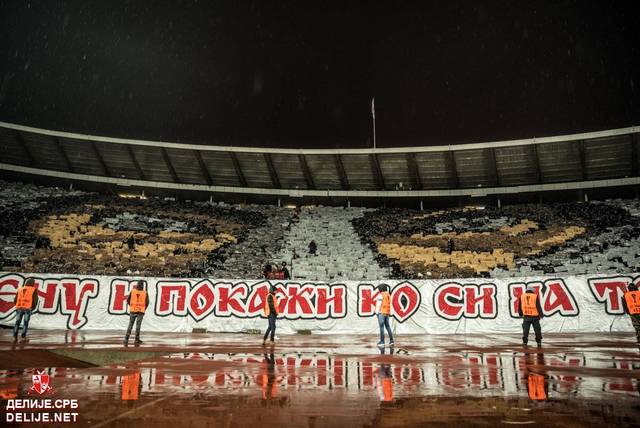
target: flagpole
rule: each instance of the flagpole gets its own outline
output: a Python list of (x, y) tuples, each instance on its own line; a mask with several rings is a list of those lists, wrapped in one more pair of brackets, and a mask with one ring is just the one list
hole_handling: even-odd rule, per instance
[(375, 115), (373, 118), (373, 145), (374, 151), (376, 148), (376, 128)]
[(373, 148), (375, 151), (376, 147), (376, 133), (375, 114), (375, 104), (374, 102), (375, 98), (372, 98), (371, 108), (372, 110), (373, 131)]

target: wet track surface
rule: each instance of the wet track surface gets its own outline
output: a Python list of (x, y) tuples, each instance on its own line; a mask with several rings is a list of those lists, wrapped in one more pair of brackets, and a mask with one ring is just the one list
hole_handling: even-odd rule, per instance
[[(119, 332), (32, 331), (29, 341), (13, 344), (9, 330), (0, 332), (0, 387), (4, 425), (7, 398), (34, 398), (28, 394), (36, 369), (45, 370), (54, 389), (49, 397), (78, 399), (79, 425), (98, 426), (263, 426), (486, 426), (509, 425), (572, 426), (634, 426), (640, 424), (640, 352), (632, 334), (569, 334), (547, 335), (543, 348), (521, 346), (518, 335), (437, 336), (402, 336), (394, 349), (378, 349), (372, 336), (284, 336), (273, 346), (262, 347), (258, 335), (234, 334), (193, 334), (151, 333), (144, 335), (145, 344), (123, 348)], [(142, 351), (155, 353), (138, 360), (95, 366), (82, 362), (84, 353), (105, 355), (115, 361)]]

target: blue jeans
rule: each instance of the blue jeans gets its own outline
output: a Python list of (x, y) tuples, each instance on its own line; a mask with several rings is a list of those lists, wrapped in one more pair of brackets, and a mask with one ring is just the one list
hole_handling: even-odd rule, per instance
[(17, 309), (16, 312), (16, 319), (15, 324), (13, 330), (13, 334), (16, 338), (18, 334), (19, 326), (24, 318), (24, 323), (22, 335), (24, 338), (26, 335), (28, 330), (28, 326), (32, 311), (33, 310)]
[(386, 328), (387, 332), (389, 336), (389, 343), (394, 342), (393, 335), (390, 327), (389, 320), (389, 315), (385, 315), (378, 312), (377, 316), (379, 327), (380, 337), (379, 344), (384, 344), (385, 339), (384, 338), (384, 329)]
[(275, 334), (276, 326), (276, 319), (277, 315), (274, 313), (270, 313), (268, 317), (268, 327), (264, 335), (263, 340), (263, 341), (267, 341), (266, 340), (270, 333), (270, 338), (273, 343)]

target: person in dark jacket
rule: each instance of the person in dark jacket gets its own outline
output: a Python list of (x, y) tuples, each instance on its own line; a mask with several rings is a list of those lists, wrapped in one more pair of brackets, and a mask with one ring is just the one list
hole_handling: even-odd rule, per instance
[(149, 298), (145, 288), (146, 283), (143, 279), (136, 282), (136, 287), (127, 297), (127, 303), (129, 307), (130, 317), (128, 326), (124, 340), (124, 346), (128, 345), (128, 342), (134, 322), (136, 323), (135, 340), (134, 344), (141, 344), (140, 335), (140, 329), (144, 313), (149, 304)]
[(128, 237), (127, 242), (128, 249), (132, 251), (135, 250), (135, 239), (133, 235), (134, 234), (132, 234)]
[(317, 255), (317, 245), (313, 239), (309, 244), (308, 248), (309, 250), (309, 254), (316, 255)]
[(28, 278), (22, 287), (18, 288), (14, 299), (16, 318), (13, 330), (13, 335), (14, 341), (17, 341), (18, 332), (23, 319), (24, 321), (23, 330), (21, 335), (22, 339), (26, 338), (29, 323), (32, 311), (36, 309), (38, 304), (38, 295), (34, 278)]
[(283, 279), (286, 280), (291, 280), (290, 273), (287, 267), (287, 264), (284, 260), (281, 264), (281, 272), (283, 272)]
[(451, 238), (449, 238), (447, 242), (447, 252), (448, 254), (452, 254), (453, 251), (455, 251), (455, 244), (453, 239)]
[(266, 279), (270, 279), (269, 277), (272, 272), (272, 265), (270, 261), (269, 262), (268, 260), (263, 269), (264, 278)]
[(526, 346), (528, 342), (528, 338), (531, 326), (533, 326), (535, 334), (535, 338), (538, 346), (540, 347), (542, 342), (542, 335), (541, 331), (540, 320), (544, 315), (540, 304), (540, 300), (533, 287), (528, 285), (524, 293), (520, 296), (518, 310), (519, 315), (523, 318), (523, 345)]
[(264, 314), (268, 320), (268, 327), (263, 337), (262, 345), (264, 346), (266, 342), (268, 336), (270, 335), (271, 342), (273, 345), (275, 336), (277, 313), (278, 315), (278, 301), (276, 295), (277, 288), (273, 285), (269, 288), (269, 293), (265, 299), (264, 310)]

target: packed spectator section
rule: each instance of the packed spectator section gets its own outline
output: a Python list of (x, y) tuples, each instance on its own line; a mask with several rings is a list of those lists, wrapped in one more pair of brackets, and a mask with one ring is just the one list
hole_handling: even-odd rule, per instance
[(2, 182), (0, 193), (3, 204), (0, 215), (4, 220), (0, 225), (1, 255), (4, 268), (26, 272), (51, 272), (73, 274), (125, 274), (187, 277), (209, 275), (214, 262), (213, 257), (224, 247), (235, 243), (251, 229), (263, 224), (264, 216), (258, 212), (198, 203), (189, 203), (157, 198), (150, 199), (128, 198), (46, 188)]
[(396, 209), (376, 210), (353, 222), (363, 240), (376, 250), (381, 264), (393, 266), (393, 277), (422, 278), (504, 277), (562, 274), (625, 273), (640, 270), (640, 203), (636, 200), (617, 200), (603, 202), (584, 202), (506, 206), (501, 208), (493, 207), (476, 207), (423, 212)]
[(640, 202), (636, 200), (615, 200), (594, 202), (474, 207), (420, 211), (405, 209), (308, 206), (298, 207), (280, 207), (268, 205), (231, 205), (219, 202), (178, 201), (174, 199), (126, 195), (108, 195), (0, 181), (0, 265), (1, 271), (106, 275), (135, 275), (173, 277), (203, 277), (256, 280), (263, 278), (279, 280), (338, 282), (345, 280), (377, 280), (391, 278), (424, 279), (478, 277), (504, 277), (601, 273), (622, 274), (640, 270)]

